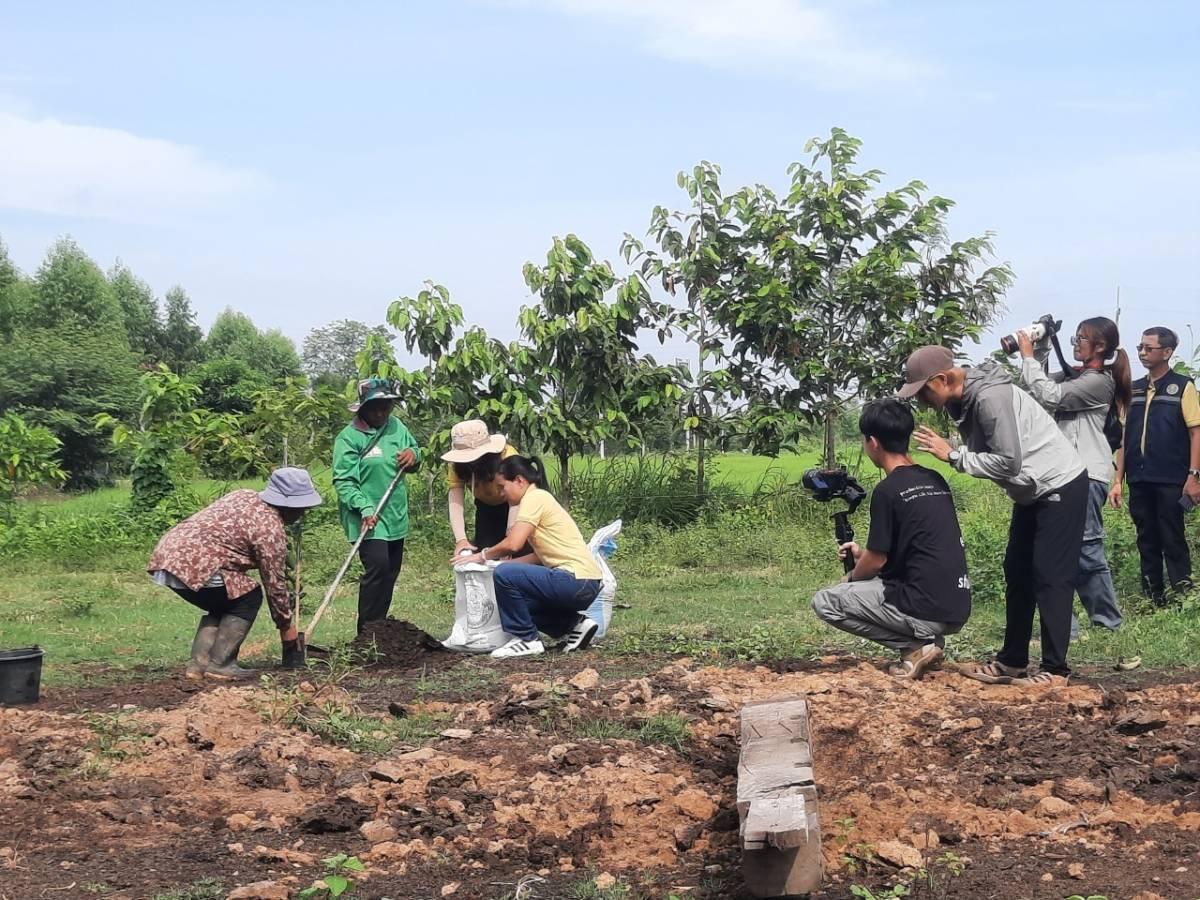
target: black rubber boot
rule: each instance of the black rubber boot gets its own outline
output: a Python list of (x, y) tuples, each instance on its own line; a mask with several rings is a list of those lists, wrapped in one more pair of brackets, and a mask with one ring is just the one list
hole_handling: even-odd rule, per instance
[(199, 679), (203, 677), (210, 664), (210, 656), (213, 645), (217, 636), (220, 617), (211, 613), (203, 616), (200, 620), (193, 642), (191, 650), (191, 658), (186, 669), (185, 676), (190, 679)]
[(257, 671), (243, 668), (238, 665), (238, 653), (252, 626), (251, 622), (236, 616), (227, 615), (221, 618), (216, 638), (210, 652), (210, 662), (205, 674), (209, 679), (224, 680), (246, 679), (256, 677)]

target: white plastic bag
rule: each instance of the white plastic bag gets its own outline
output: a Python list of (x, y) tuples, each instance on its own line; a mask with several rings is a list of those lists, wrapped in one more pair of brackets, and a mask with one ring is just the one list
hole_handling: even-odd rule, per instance
[(448, 649), (472, 653), (487, 653), (506, 644), (512, 637), (503, 630), (495, 595), (493, 572), (497, 562), (491, 561), (486, 564), (473, 563), (454, 566), (456, 594), (455, 599), (455, 622), (450, 636), (441, 643)]
[(599, 627), (595, 637), (599, 638), (605, 635), (611, 620), (616, 594), (617, 582), (608, 564), (603, 548), (621, 532), (623, 521), (619, 519), (599, 529), (594, 533), (588, 543), (588, 548), (602, 572), (602, 586), (596, 598), (586, 611), (586, 615), (598, 623)]

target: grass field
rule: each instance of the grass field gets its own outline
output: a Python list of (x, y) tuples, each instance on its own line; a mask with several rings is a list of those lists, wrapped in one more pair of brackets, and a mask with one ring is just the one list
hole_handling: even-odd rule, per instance
[[(638, 522), (627, 526), (612, 564), (618, 579), (620, 609), (602, 652), (609, 654), (676, 652), (715, 658), (754, 659), (821, 655), (835, 648), (875, 654), (873, 647), (823, 626), (807, 607), (814, 590), (840, 576), (825, 506), (797, 499), (793, 492), (786, 503), (767, 500), (760, 506), (726, 510), (675, 530)], [(39, 644), (47, 649), (45, 681), (52, 685), (125, 677), (133, 671), (178, 666), (186, 657), (196, 616), (190, 607), (149, 581), (142, 568), (158, 534), (126, 533), (119, 528), (87, 544), (9, 556), (0, 575), (0, 647)], [(1110, 511), (1110, 550), (1129, 624), (1117, 633), (1088, 628), (1072, 650), (1072, 660), (1106, 665), (1137, 654), (1149, 666), (1196, 665), (1200, 660), (1200, 608), (1190, 603), (1177, 613), (1148, 610), (1136, 594), (1136, 559), (1126, 515)], [(996, 647), (1003, 628), (1001, 563), (1009, 505), (996, 488), (956, 475), (954, 480), (976, 588), (976, 608), (970, 624), (949, 645), (954, 657), (981, 657)], [(393, 611), (440, 637), (448, 633), (452, 621), (453, 581), (445, 563), (451, 540), (444, 516), (417, 511)], [(314, 609), (347, 549), (328, 506), (305, 532), (306, 610)], [(117, 487), (81, 497), (40, 499), (33, 504), (48, 528), (118, 514), (128, 500), (126, 490)], [(774, 460), (728, 453), (716, 459), (716, 480), (748, 491), (775, 472), (793, 481), (815, 459), (793, 455)], [(322, 644), (350, 638), (355, 618), (355, 584), (343, 584), (316, 640)], [(277, 637), (264, 611), (247, 647), (267, 663), (278, 655)], [(197, 482), (191, 487), (202, 500), (235, 485)], [(866, 536), (866, 507), (853, 518), (860, 537)], [(422, 503), (420, 484), (412, 485), (414, 510)]]

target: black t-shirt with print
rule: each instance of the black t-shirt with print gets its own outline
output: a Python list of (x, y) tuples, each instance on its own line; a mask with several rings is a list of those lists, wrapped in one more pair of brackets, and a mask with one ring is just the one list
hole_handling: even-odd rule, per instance
[(887, 561), (880, 574), (885, 586), (885, 599), (905, 614), (921, 620), (945, 623), (965, 623), (970, 615), (970, 587), (963, 541), (950, 489), (941, 474), (918, 465), (898, 467), (876, 486), (871, 499), (867, 549), (887, 555)]

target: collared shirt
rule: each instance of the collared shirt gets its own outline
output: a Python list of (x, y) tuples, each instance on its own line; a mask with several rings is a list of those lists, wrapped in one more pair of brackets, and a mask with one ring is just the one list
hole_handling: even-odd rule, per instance
[[(477, 480), (471, 476), (471, 487), (474, 498), (489, 506), (498, 506), (506, 504), (505, 498), (496, 480), (488, 481)], [(452, 490), (456, 488), (465, 488), (465, 481), (460, 477), (452, 463), (448, 468), (448, 488)], [(500, 455), (501, 461), (518, 454), (518, 450), (510, 444), (506, 444)]]
[(279, 513), (252, 490), (242, 489), (227, 494), (173, 527), (160, 539), (147, 566), (147, 572), (165, 571), (193, 591), (204, 588), (219, 575), (231, 600), (254, 591), (258, 584), (245, 572), (257, 568), (265, 590), (272, 619), (280, 627), (290, 624), (291, 607), (285, 576), (287, 545), (285, 529)]

